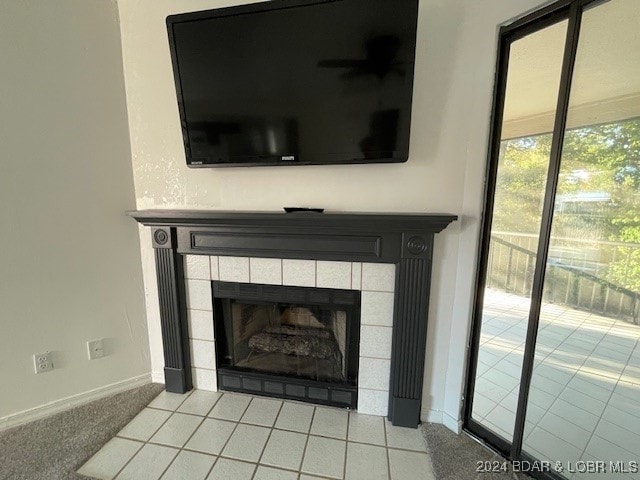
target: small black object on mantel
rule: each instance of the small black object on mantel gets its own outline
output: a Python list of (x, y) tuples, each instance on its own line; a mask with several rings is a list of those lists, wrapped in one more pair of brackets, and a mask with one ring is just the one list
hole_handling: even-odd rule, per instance
[(324, 208), (317, 208), (297, 207), (283, 207), (286, 213), (322, 213), (324, 212)]

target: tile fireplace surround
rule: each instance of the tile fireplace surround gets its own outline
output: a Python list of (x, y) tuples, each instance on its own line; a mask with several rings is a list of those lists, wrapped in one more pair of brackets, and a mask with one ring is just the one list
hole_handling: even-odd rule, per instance
[(217, 390), (216, 361), (213, 332), (211, 280), (234, 282), (360, 290), (362, 295), (360, 354), (358, 384), (358, 412), (386, 416), (394, 425), (412, 427), (418, 426), (422, 395), (433, 240), (433, 236), (457, 218), (452, 215), (337, 213), (274, 213), (156, 210), (128, 212), (139, 222), (151, 227), (156, 263), (165, 367), (166, 391), (181, 393), (191, 390), (195, 384), (201, 390)]

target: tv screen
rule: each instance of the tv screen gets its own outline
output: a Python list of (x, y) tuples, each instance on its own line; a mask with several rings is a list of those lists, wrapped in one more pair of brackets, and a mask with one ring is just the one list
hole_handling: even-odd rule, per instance
[(402, 162), (408, 159), (411, 108), (416, 36), (418, 0), (277, 0), (242, 6), (168, 16), (167, 23), (187, 164), (191, 167)]

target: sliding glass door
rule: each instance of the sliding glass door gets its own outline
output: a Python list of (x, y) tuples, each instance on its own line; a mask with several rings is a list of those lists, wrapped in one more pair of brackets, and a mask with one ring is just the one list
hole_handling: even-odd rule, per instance
[[(538, 119), (535, 131), (518, 123), (518, 118), (527, 117), (541, 105), (547, 110), (554, 110), (558, 95), (567, 22), (562, 20), (515, 41), (510, 45), (502, 120), (493, 198), (493, 217), (488, 238), (488, 261), (482, 307), (480, 314), (480, 340), (475, 378), (474, 398), (471, 418), (509, 442), (513, 439), (518, 395), (533, 282), (533, 277), (550, 156), (550, 136), (544, 133), (552, 130), (554, 118), (550, 116)], [(535, 58), (531, 58), (531, 52), (536, 52)]]
[(465, 427), (514, 459), (541, 460), (553, 467), (539, 476), (555, 478), (601, 478), (587, 471), (590, 465), (600, 465), (602, 478), (640, 478), (637, 467), (640, 454), (640, 32), (640, 0), (578, 1), (556, 4), (502, 31), (490, 161), (473, 342), (465, 409)]

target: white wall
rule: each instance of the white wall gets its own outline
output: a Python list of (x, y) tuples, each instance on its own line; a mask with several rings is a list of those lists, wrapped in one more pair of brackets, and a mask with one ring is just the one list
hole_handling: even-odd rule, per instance
[[(146, 380), (150, 367), (138, 233), (135, 222), (123, 213), (135, 207), (117, 7), (114, 0), (23, 0), (0, 2), (0, 227), (2, 234), (0, 262), (0, 428), (28, 415), (14, 415), (53, 402), (60, 408), (72, 397), (132, 379)], [(38, 375), (34, 373), (32, 353), (52, 350), (56, 370)], [(105, 337), (108, 357), (89, 362), (85, 341)]]
[[(244, 210), (279, 210), (284, 206), (317, 206), (336, 211), (437, 212), (458, 214), (462, 218), (436, 237), (433, 291), (431, 301), (423, 418), (443, 422), (453, 428), (457, 428), (474, 273), (494, 73), (498, 26), (542, 3), (538, 0), (422, 0), (420, 10), (410, 158), (406, 164), (244, 168), (189, 170), (185, 164), (165, 23), (167, 14), (238, 4), (232, 0), (189, 0), (178, 3), (167, 0), (119, 0), (119, 5), (137, 208), (183, 208)], [(148, 231), (144, 230), (141, 234), (153, 371), (160, 377), (163, 365), (153, 262)]]

